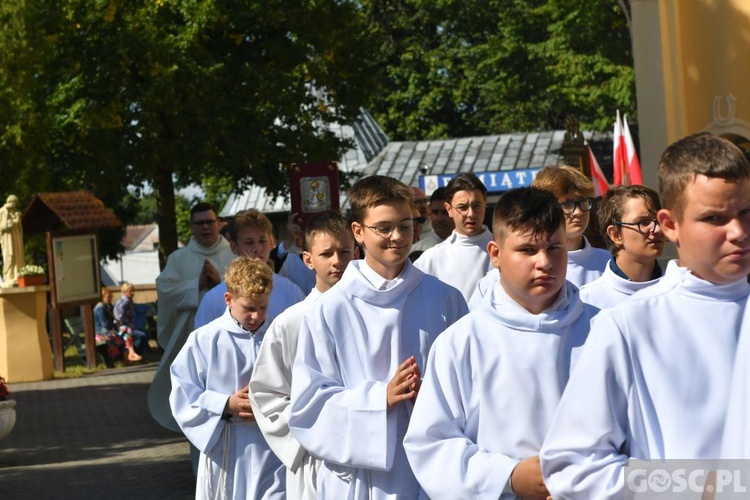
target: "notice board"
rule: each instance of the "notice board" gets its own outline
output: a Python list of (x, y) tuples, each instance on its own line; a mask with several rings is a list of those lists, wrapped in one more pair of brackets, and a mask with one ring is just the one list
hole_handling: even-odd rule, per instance
[(82, 235), (53, 237), (52, 240), (54, 289), (57, 304), (62, 305), (100, 300), (100, 287), (98, 250), (96, 234), (84, 234)]

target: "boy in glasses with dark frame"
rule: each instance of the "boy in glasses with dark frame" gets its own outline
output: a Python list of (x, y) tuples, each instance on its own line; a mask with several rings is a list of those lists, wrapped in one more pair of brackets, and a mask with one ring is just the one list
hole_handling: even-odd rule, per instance
[(451, 179), (446, 187), (446, 198), (445, 207), (455, 224), (454, 232), (444, 241), (426, 250), (415, 262), (416, 267), (426, 273), (434, 276), (460, 290), (467, 303), (475, 289), (477, 282), (493, 269), (487, 250), (487, 245), (492, 239), (492, 234), (483, 223), (486, 209), (486, 186), (472, 173), (462, 173)]
[(424, 496), (408, 464), (402, 442), (421, 382), (421, 371), (425, 365), (430, 347), (438, 335), (467, 312), (466, 303), (458, 290), (415, 268), (407, 259), (411, 248), (413, 225), (412, 214), (413, 194), (410, 188), (396, 179), (382, 176), (370, 176), (357, 181), (348, 192), (352, 213), (352, 228), (356, 241), (365, 249), (365, 259), (350, 262), (338, 283), (319, 298), (302, 321), (292, 377), (290, 427), (294, 436), (310, 454), (323, 460), (317, 482), (319, 498), (420, 498)]
[(664, 151), (658, 169), (660, 195), (663, 208), (656, 215), (666, 237), (676, 245), (679, 259), (670, 261), (660, 282), (601, 312), (592, 321), (591, 332), (564, 393), (540, 453), (543, 476), (553, 498), (621, 498), (626, 495), (625, 466), (630, 458), (655, 460), (719, 458), (729, 399), (729, 390), (741, 321), (750, 289), (746, 277), (750, 270), (750, 166), (742, 150), (727, 140), (702, 132), (675, 142)]
[(611, 255), (604, 249), (592, 247), (584, 233), (589, 223), (591, 211), (594, 205), (594, 187), (592, 181), (575, 168), (566, 165), (558, 167), (545, 167), (540, 170), (532, 182), (531, 186), (547, 190), (556, 195), (565, 215), (568, 256), (567, 280), (579, 287), (600, 277), (604, 272)]
[(663, 272), (657, 260), (662, 253), (665, 239), (656, 215), (661, 208), (659, 197), (653, 189), (639, 185), (631, 186), (617, 186), (606, 193), (598, 210), (599, 226), (602, 230), (604, 240), (611, 252), (612, 257), (602, 277), (580, 288), (581, 301), (602, 309), (616, 305), (637, 291), (657, 283)]

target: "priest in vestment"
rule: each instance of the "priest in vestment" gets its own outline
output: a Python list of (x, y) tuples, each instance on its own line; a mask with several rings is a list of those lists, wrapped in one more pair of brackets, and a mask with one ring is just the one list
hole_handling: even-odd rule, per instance
[(198, 203), (191, 210), (191, 239), (187, 245), (171, 254), (163, 271), (156, 279), (158, 301), (157, 320), (157, 339), (164, 352), (148, 394), (148, 403), (151, 414), (161, 425), (171, 430), (180, 431), (171, 414), (168, 398), (171, 387), (169, 379), (169, 367), (190, 333), (193, 331), (194, 317), (201, 299), (205, 292), (219, 283), (226, 268), (234, 257), (229, 244), (219, 233), (218, 217), (215, 209), (208, 203)]

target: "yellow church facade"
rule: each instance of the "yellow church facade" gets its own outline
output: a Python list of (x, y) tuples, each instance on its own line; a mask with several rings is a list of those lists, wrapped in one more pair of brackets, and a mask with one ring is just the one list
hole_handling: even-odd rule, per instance
[(671, 143), (687, 135), (701, 131), (708, 131), (728, 138), (750, 151), (750, 0), (630, 0), (633, 49), (635, 68), (641, 159), (645, 184), (657, 187), (656, 168), (661, 152)]

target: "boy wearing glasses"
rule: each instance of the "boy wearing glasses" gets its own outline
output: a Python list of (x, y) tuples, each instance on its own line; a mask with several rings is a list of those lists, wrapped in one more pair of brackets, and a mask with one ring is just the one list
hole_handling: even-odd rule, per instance
[(545, 167), (540, 170), (531, 185), (552, 192), (557, 197), (565, 215), (568, 258), (567, 280), (580, 288), (583, 284), (593, 281), (602, 275), (610, 258), (610, 253), (603, 249), (592, 247), (584, 233), (590, 221), (590, 212), (594, 204), (594, 187), (592, 181), (575, 168), (568, 166)]
[(319, 462), (303, 449), (291, 434), (288, 423), (289, 418), (292, 369), (297, 350), (297, 342), (301, 323), (306, 313), (319, 298), (339, 281), (349, 263), (359, 255), (350, 226), (342, 215), (333, 211), (318, 212), (308, 219), (305, 225), (305, 251), (303, 255), (305, 264), (315, 271), (316, 285), (304, 301), (292, 306), (275, 318), (269, 327), (257, 357), (249, 386), (250, 403), (259, 426), (269, 445), (286, 467), (286, 496), (288, 500), (317, 499), (316, 479)]
[(414, 265), (421, 270), (460, 290), (466, 301), (470, 299), (478, 281), (486, 275), (492, 268), (486, 245), (492, 240), (492, 235), (484, 223), (487, 189), (475, 175), (470, 173), (462, 173), (451, 179), (446, 187), (446, 198), (445, 207), (455, 224), (455, 229), (446, 240), (427, 250), (416, 260)]
[(544, 479), (553, 498), (623, 498), (626, 487), (624, 468), (629, 459), (719, 459), (730, 384), (742, 314), (750, 289), (745, 276), (750, 272), (750, 166), (743, 152), (729, 141), (704, 132), (686, 137), (669, 146), (662, 155), (658, 169), (660, 195), (663, 207), (656, 215), (665, 236), (677, 246), (678, 259), (669, 262), (662, 280), (618, 305), (601, 311), (592, 322), (591, 332), (564, 393), (540, 455)]
[(411, 249), (413, 192), (408, 186), (391, 177), (369, 176), (358, 181), (348, 192), (352, 213), (352, 228), (356, 241), (365, 248), (365, 258), (350, 263), (338, 283), (319, 298), (302, 321), (292, 377), (290, 427), (294, 436), (310, 454), (323, 460), (317, 480), (319, 498), (421, 498), (423, 494), (407, 462), (402, 441), (421, 382), (421, 371), (425, 366), (429, 349), (437, 336), (468, 311), (465, 302), (459, 291), (414, 267), (407, 259)]
[(520, 188), (505, 192), (497, 202), (493, 216), (494, 239), (487, 247), (494, 266), (504, 269), (489, 298), (438, 337), (430, 353), (423, 383), (405, 439), (405, 446), (411, 467), (430, 498), (545, 498), (549, 495), (542, 478), (538, 454), (576, 357), (587, 337), (590, 320), (597, 310), (580, 302), (577, 289), (565, 280), (567, 265), (564, 215), (553, 193), (535, 188)]
[(637, 291), (657, 283), (663, 272), (657, 261), (662, 252), (664, 244), (664, 236), (657, 219), (657, 213), (661, 208), (658, 194), (650, 188), (639, 185), (618, 186), (606, 192), (598, 211), (599, 221), (605, 241), (612, 255), (603, 276), (583, 286), (580, 290), (581, 300), (598, 308), (603, 309), (617, 304)]

